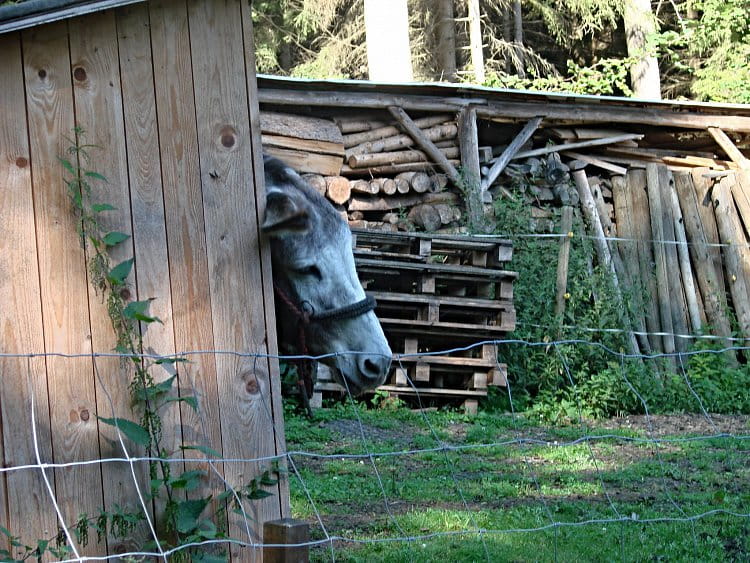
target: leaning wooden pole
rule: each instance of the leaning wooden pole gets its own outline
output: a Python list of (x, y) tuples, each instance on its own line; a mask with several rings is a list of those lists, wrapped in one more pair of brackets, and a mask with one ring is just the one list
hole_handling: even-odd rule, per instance
[(750, 301), (748, 297), (747, 285), (750, 280), (745, 274), (748, 268), (746, 252), (747, 240), (743, 232), (734, 204), (731, 194), (732, 179), (724, 177), (714, 187), (712, 200), (714, 204), (714, 210), (720, 237), (722, 242), (727, 245), (724, 249), (724, 261), (726, 274), (734, 308), (742, 335), (746, 337), (750, 337)]
[(561, 236), (558, 260), (556, 286), (556, 297), (555, 314), (558, 318), (564, 314), (567, 291), (567, 282), (569, 266), (569, 260), (572, 232), (573, 210), (573, 206), (564, 206), (562, 210), (562, 216), (560, 232)]
[(640, 350), (626, 309), (617, 275), (613, 263), (611, 254), (607, 245), (603, 229), (596, 210), (596, 205), (584, 169), (573, 170), (573, 177), (578, 189), (582, 211), (594, 234), (594, 243), (600, 263), (609, 274), (620, 309), (621, 319), (627, 331), (630, 351), (633, 355), (640, 355)]
[(657, 164), (648, 163), (647, 168), (647, 186), (652, 235), (652, 241), (656, 273), (658, 309), (663, 333), (662, 338), (663, 349), (666, 354), (673, 354), (675, 350), (675, 343), (673, 331), (672, 314), (670, 304), (667, 258), (665, 249), (662, 208), (660, 190), (659, 172)]

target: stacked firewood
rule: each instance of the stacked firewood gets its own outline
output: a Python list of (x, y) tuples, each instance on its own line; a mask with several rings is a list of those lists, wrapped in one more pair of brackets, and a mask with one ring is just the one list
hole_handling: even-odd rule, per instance
[[(373, 119), (342, 117), (331, 120), (261, 111), (262, 139), (265, 151), (283, 159), (298, 170), (309, 184), (332, 202), (353, 227), (395, 231), (420, 229), (432, 232), (457, 226), (462, 217), (459, 194), (423, 151), (416, 149), (413, 139), (394, 123)], [(451, 163), (458, 164), (459, 152), (455, 116), (440, 114), (416, 119), (415, 123)]]

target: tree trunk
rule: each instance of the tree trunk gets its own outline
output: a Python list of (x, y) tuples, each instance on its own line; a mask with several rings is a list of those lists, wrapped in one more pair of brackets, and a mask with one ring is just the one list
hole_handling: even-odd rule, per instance
[(470, 43), (471, 59), (475, 77), (475, 82), (480, 84), (485, 82), (485, 78), (484, 61), (483, 57), (482, 42), (479, 0), (468, 0), (468, 13), (470, 37)]
[(409, 39), (407, 0), (365, 0), (364, 6), (369, 79), (375, 81), (400, 82), (411, 82), (413, 77)]
[(625, 4), (624, 21), (628, 53), (629, 56), (638, 57), (637, 62), (630, 68), (631, 84), (635, 98), (648, 99), (661, 99), (659, 67), (655, 56), (648, 56), (645, 51), (648, 36), (656, 33), (656, 19), (651, 10), (651, 0), (626, 0)]
[(521, 3), (521, 0), (514, 0), (513, 5), (514, 38), (514, 43), (517, 60), (517, 75), (521, 78), (525, 78), (525, 60), (523, 46), (523, 29)]
[(437, 29), (437, 39), (438, 61), (442, 72), (438, 79), (449, 82), (455, 82), (457, 77), (456, 58), (455, 31), (455, 26), (453, 6), (453, 0), (437, 0), (437, 16), (438, 20)]

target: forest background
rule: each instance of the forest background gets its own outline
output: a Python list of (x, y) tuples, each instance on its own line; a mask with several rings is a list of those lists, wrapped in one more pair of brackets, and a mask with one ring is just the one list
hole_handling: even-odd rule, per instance
[[(508, 88), (593, 94), (740, 103), (750, 103), (750, 0), (401, 0), (407, 3), (410, 52), (414, 80), (461, 82)], [(305, 78), (368, 78), (366, 35), (390, 32), (365, 27), (365, 0), (256, 0), (253, 4), (258, 72)]]

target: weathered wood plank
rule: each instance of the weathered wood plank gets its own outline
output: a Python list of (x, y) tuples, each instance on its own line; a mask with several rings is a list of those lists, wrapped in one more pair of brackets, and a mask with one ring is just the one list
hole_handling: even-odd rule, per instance
[(646, 167), (648, 199), (651, 222), (652, 244), (656, 270), (657, 290), (656, 298), (658, 302), (661, 327), (664, 333), (662, 337), (663, 349), (665, 353), (670, 354), (676, 352), (675, 344), (672, 314), (670, 303), (670, 296), (669, 273), (667, 254), (664, 242), (664, 217), (661, 201), (661, 188), (658, 165), (649, 162)]
[[(116, 208), (116, 212), (102, 213), (98, 219), (103, 232), (114, 231), (132, 234), (122, 101), (114, 10), (72, 19), (70, 25), (71, 67), (73, 71), (73, 87), (77, 123), (86, 133), (82, 140), (97, 146), (90, 150), (92, 160), (87, 164), (106, 176), (108, 181), (92, 183), (92, 201), (109, 203)], [(129, 385), (133, 374), (128, 365), (115, 358), (94, 360), (97, 390), (97, 412), (102, 416), (135, 419), (131, 405)], [(125, 498), (130, 509), (141, 511), (130, 467), (126, 464), (107, 464), (102, 466), (102, 474), (105, 509), (111, 510)], [(91, 320), (92, 347), (94, 352), (110, 352), (117, 347), (117, 339), (106, 304), (94, 287), (89, 287), (89, 312)], [(99, 424), (100, 456), (113, 457), (124, 455), (114, 426)], [(109, 537), (108, 548), (114, 553), (138, 548), (149, 533), (145, 526), (128, 538)], [(133, 257), (133, 245), (130, 239), (108, 250), (112, 266)], [(149, 486), (148, 469), (145, 463), (134, 467), (142, 491), (147, 491)], [(126, 302), (135, 298), (135, 280), (132, 272), (128, 280)], [(146, 451), (125, 439), (128, 455), (143, 455)], [(88, 259), (94, 255), (87, 250)]]
[[(36, 227), (45, 347), (46, 352), (84, 354), (92, 352), (90, 333), (85, 255), (81, 247), (64, 180), (66, 176), (57, 156), (65, 154), (70, 144), (65, 138), (73, 135), (73, 95), (71, 81), (67, 23), (56, 23), (24, 32), (23, 45), (25, 82), (34, 191), (34, 215)], [(96, 415), (97, 408), (92, 359), (48, 357), (46, 361), (54, 461), (61, 463), (100, 458)], [(55, 484), (63, 516), (69, 525), (82, 513), (97, 514), (103, 505), (101, 467), (93, 465), (55, 470)], [(93, 537), (87, 549), (78, 549), (85, 554), (101, 554), (104, 549)]]
[(693, 182), (695, 193), (697, 197), (697, 208), (706, 238), (707, 242), (712, 245), (708, 249), (715, 270), (718, 283), (717, 287), (722, 294), (726, 296), (727, 286), (724, 275), (724, 268), (721, 248), (719, 247), (720, 239), (711, 196), (711, 191), (714, 185), (714, 179), (707, 178), (705, 175), (710, 170), (707, 168), (697, 168), (690, 172)]
[[(244, 55), (235, 46), (242, 43), (241, 6), (238, 0), (221, 3), (195, 0), (188, 3), (192, 60), (195, 95), (202, 103), (196, 106), (196, 112), (209, 272), (209, 283), (215, 346), (219, 349), (265, 354), (267, 349), (262, 295), (255, 293), (255, 289), (262, 286), (259, 233), (257, 221), (255, 196), (246, 186), (253, 177), (253, 156), (250, 142), (248, 99)], [(275, 454), (274, 436), (267, 417), (270, 389), (268, 363), (249, 357), (221, 355), (217, 359), (223, 454), (228, 458), (245, 459)], [(246, 527), (250, 526), (253, 541), (261, 540), (261, 523), (279, 517), (279, 498), (271, 497), (246, 503), (247, 519), (232, 513), (229, 517), (229, 534), (234, 537), (247, 539)], [(234, 486), (243, 486), (264, 469), (264, 464), (246, 463), (225, 465), (226, 480)], [(261, 556), (234, 545), (230, 549), (233, 557)]]
[[(0, 129), (0, 187), (0, 297), (0, 332), (3, 352), (10, 354), (42, 353), (45, 349), (32, 191), (31, 161), (26, 114), (20, 33), (0, 35), (0, 74), (6, 82), (0, 90), (0, 105), (3, 109), (3, 125)], [(37, 463), (31, 432), (31, 395), (33, 392), (41, 461), (52, 461), (52, 443), (45, 363), (41, 357), (31, 359), (4, 357), (0, 359), (0, 391), (3, 467)], [(40, 472), (28, 470), (7, 472), (0, 481), (0, 524), (32, 546), (36, 540), (50, 538), (58, 524)], [(47, 471), (48, 476), (54, 484), (54, 471)]]
[(708, 127), (708, 132), (714, 139), (718, 145), (722, 148), (729, 158), (741, 168), (745, 170), (750, 169), (750, 162), (729, 137), (721, 128), (715, 127)]
[[(263, 282), (262, 288), (263, 298), (263, 308), (265, 315), (265, 327), (269, 357), (267, 361), (270, 380), (271, 408), (271, 420), (264, 421), (273, 431), (276, 453), (282, 455), (287, 453), (281, 389), (281, 380), (278, 360), (272, 356), (278, 355), (278, 351), (270, 247), (267, 240), (260, 238), (260, 254)], [(250, 3), (241, 3), (245, 53), (245, 75), (247, 83), (250, 124), (250, 138), (252, 145), (254, 192), (257, 225), (262, 224), (262, 219), (265, 208), (265, 189), (262, 153), (258, 138), (259, 121), (258, 89), (255, 71), (256, 67), (253, 34), (253, 27)], [(278, 486), (278, 498), (281, 517), (289, 517), (291, 513), (290, 503), (289, 482), (288, 478), (282, 474)], [(279, 461), (282, 468), (286, 468), (286, 457), (281, 457)]]
[[(667, 279), (669, 284), (670, 306), (672, 317), (673, 331), (679, 335), (688, 335), (687, 305), (680, 275), (680, 267), (677, 249), (671, 198), (670, 192), (674, 189), (674, 183), (671, 171), (664, 165), (658, 165), (660, 192), (660, 203), (662, 215), (662, 227), (664, 238), (663, 246), (667, 261), (667, 268), (670, 274)], [(677, 351), (684, 352), (687, 348), (687, 341), (683, 338), (675, 337), (675, 346)]]
[[(611, 179), (618, 237), (627, 240), (617, 242), (617, 246), (621, 259), (623, 268), (630, 281), (629, 293), (632, 313), (635, 318), (635, 323), (641, 331), (644, 327), (648, 331), (646, 320), (646, 313), (643, 294), (645, 281), (642, 277), (638, 253), (638, 233), (634, 224), (633, 206), (626, 177), (622, 176), (615, 176)], [(639, 341), (644, 350), (652, 350), (653, 338), (646, 334), (645, 338), (639, 336)], [(646, 277), (652, 275), (650, 270), (645, 273)]]
[[(175, 349), (169, 266), (156, 113), (156, 105), (149, 28), (143, 24), (148, 20), (148, 8), (144, 3), (121, 8), (117, 13), (117, 28), (129, 181), (133, 231), (134, 254), (137, 266), (135, 274), (139, 300), (150, 299), (149, 313), (163, 321), (143, 327), (144, 351), (166, 355), (174, 355)], [(160, 411), (162, 422), (162, 446), (168, 453), (181, 454), (180, 408), (175, 402)], [(152, 367), (152, 376), (157, 383), (171, 377), (174, 367), (166, 364)], [(154, 499), (157, 519), (163, 517), (164, 499)], [(184, 469), (184, 465), (171, 463), (171, 469), (176, 475)], [(176, 398), (178, 383), (169, 395)]]
[[(161, 154), (161, 167), (166, 221), (175, 345), (177, 351), (214, 350), (208, 275), (208, 268), (199, 166), (195, 107), (190, 60), (190, 37), (185, 3), (178, 0), (154, 0), (149, 6), (156, 103)], [(216, 359), (212, 354), (191, 355), (179, 368), (180, 393), (196, 396), (199, 406), (198, 414), (186, 405), (181, 407), (182, 434), (185, 445), (204, 445), (220, 452), (222, 441), (217, 386)], [(216, 463), (211, 466), (210, 481), (194, 495), (203, 496), (215, 491), (220, 482), (213, 471), (223, 475), (223, 464)], [(197, 452), (189, 450), (183, 453), (188, 457), (204, 457)], [(187, 468), (204, 469), (203, 464)]]
[(481, 185), (484, 190), (488, 189), (494, 182), (507, 165), (516, 155), (520, 149), (531, 137), (538, 128), (544, 118), (537, 115), (527, 122), (518, 134), (498, 158), (494, 160), (490, 169), (483, 180)]
[(747, 240), (745, 236), (731, 196), (733, 178), (724, 177), (714, 187), (712, 191), (712, 199), (721, 242), (729, 246), (723, 247), (724, 263), (733, 306), (741, 333), (746, 337), (750, 336), (750, 301), (748, 297), (748, 286), (750, 282), (750, 252), (747, 247)]

